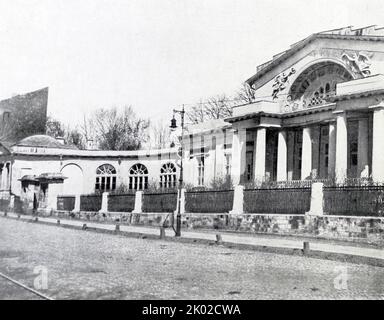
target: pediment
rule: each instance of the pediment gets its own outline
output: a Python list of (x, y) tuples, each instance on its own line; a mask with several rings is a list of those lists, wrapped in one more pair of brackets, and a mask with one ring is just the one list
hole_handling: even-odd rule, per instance
[(266, 91), (262, 87), (272, 87), (274, 80), (278, 77), (288, 77), (286, 80), (292, 83), (303, 72), (312, 65), (322, 62), (331, 62), (340, 65), (350, 73), (354, 79), (364, 78), (373, 74), (384, 73), (384, 37), (380, 37), (374, 41), (362, 41), (360, 37), (355, 37), (341, 38), (340, 36), (317, 34), (294, 45), (288, 50), (275, 56), (274, 59), (258, 67), (257, 73), (246, 81), (252, 94), (257, 97), (262, 95), (265, 98)]

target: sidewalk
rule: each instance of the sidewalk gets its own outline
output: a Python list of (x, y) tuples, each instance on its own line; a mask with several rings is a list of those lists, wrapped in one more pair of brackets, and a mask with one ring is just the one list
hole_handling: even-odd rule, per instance
[[(341, 260), (351, 262), (371, 264), (384, 267), (384, 249), (379, 249), (359, 246), (351, 244), (335, 244), (334, 241), (329, 243), (323, 240), (310, 239), (310, 240), (289, 239), (282, 237), (276, 238), (270, 236), (227, 233), (216, 231), (191, 231), (182, 229), (181, 238), (175, 238), (173, 229), (165, 229), (165, 240), (185, 242), (200, 242), (211, 244), (216, 244), (216, 235), (220, 234), (222, 238), (222, 245), (233, 248), (257, 250), (285, 254), (290, 254), (303, 255), (334, 260)], [(63, 219), (60, 218), (60, 226), (81, 229), (85, 223), (88, 230), (103, 232), (115, 233), (116, 225), (111, 223), (101, 223), (77, 220)], [(160, 235), (160, 228), (137, 226), (120, 225), (120, 233), (128, 236), (145, 237), (155, 239), (159, 239)], [(38, 222), (56, 226), (58, 218), (42, 217), (38, 217)], [(36, 217), (21, 215), (19, 220), (33, 222)], [(303, 250), (303, 241), (309, 242), (310, 250), (305, 252)], [(18, 219), (18, 215), (13, 213), (7, 213), (8, 218)]]

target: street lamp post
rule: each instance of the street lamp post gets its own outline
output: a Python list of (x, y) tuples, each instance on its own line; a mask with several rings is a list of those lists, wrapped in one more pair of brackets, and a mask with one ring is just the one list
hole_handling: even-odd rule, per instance
[(180, 148), (181, 152), (180, 171), (178, 190), (178, 209), (176, 219), (176, 227), (175, 236), (180, 238), (181, 234), (181, 193), (183, 182), (183, 147), (184, 125), (184, 117), (185, 113), (184, 106), (183, 104), (182, 110), (178, 110), (174, 109), (173, 112), (173, 117), (171, 120), (171, 124), (170, 128), (174, 131), (177, 127), (175, 116), (175, 114), (180, 114), (181, 118), (181, 135)]

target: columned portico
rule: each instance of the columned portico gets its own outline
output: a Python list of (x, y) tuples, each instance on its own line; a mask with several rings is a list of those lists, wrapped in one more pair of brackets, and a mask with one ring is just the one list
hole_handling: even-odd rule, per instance
[(266, 146), (266, 128), (262, 127), (258, 128), (256, 137), (255, 154), (255, 166), (254, 170), (255, 176), (254, 175), (255, 181), (256, 183), (261, 182), (263, 182), (265, 178), (265, 174)]
[(279, 131), (278, 135), (278, 139), (277, 162), (277, 181), (286, 181), (287, 179), (287, 159), (288, 161), (287, 154), (287, 133), (284, 131)]
[(311, 133), (311, 129), (310, 127), (307, 127), (303, 128), (302, 149), (301, 173), (301, 179), (304, 180), (311, 177), (312, 163), (312, 148)]
[(379, 106), (372, 107), (373, 111), (373, 118), (372, 153), (372, 177), (374, 181), (379, 182), (384, 182), (384, 125), (383, 127), (384, 121), (384, 104), (377, 105)]
[(347, 149), (348, 151), (347, 136), (347, 126), (346, 113), (342, 111), (342, 112), (336, 112), (336, 151), (335, 166), (335, 170), (336, 180), (342, 183), (347, 176), (348, 160), (348, 156)]

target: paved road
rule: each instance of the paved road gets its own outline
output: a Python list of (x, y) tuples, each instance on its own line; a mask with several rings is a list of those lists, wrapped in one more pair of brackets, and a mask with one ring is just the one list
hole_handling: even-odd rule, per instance
[[(353, 264), (295, 256), (281, 255), (197, 244), (185, 244), (156, 240), (136, 239), (120, 236), (82, 231), (2, 219), (0, 223), (0, 271), (7, 274), (32, 287), (36, 277), (40, 267), (46, 268), (48, 276), (48, 290), (40, 290), (55, 299), (328, 299), (384, 299), (384, 268)], [(0, 298), (35, 298), (22, 292), (4, 286), (0, 282)]]

